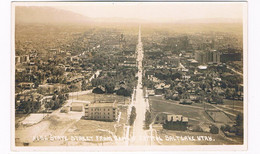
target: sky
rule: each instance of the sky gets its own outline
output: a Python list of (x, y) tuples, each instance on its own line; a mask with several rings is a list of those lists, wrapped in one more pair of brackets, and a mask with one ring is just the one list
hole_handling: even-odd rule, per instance
[(183, 2), (182, 3), (172, 2), (162, 2), (158, 3), (146, 2), (94, 2), (64, 3), (60, 2), (56, 3), (47, 3), (34, 3), (40, 5), (44, 5), (53, 7), (59, 9), (67, 10), (92, 18), (125, 18), (138, 19), (152, 21), (175, 21), (201, 19), (217, 18), (221, 18), (234, 19), (241, 20), (243, 16), (243, 7), (245, 3), (237, 2), (226, 2), (222, 3), (218, 2), (192, 2), (187, 3)]

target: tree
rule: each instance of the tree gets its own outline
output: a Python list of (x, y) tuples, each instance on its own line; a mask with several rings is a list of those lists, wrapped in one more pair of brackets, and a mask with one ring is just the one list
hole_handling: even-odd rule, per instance
[(122, 87), (118, 90), (117, 90), (116, 94), (119, 95), (127, 96), (131, 96), (132, 92), (132, 89), (128, 88), (124, 88)]
[(172, 95), (173, 95), (171, 91), (170, 90), (166, 90), (165, 92), (165, 96), (163, 96), (167, 99), (172, 99)]
[(179, 79), (181, 79), (182, 75), (178, 72), (176, 73), (174, 73), (171, 78), (173, 79), (171, 80), (174, 80), (178, 78)]
[(148, 128), (149, 128), (149, 126), (152, 122), (151, 112), (148, 110), (146, 110), (145, 117), (145, 127)]
[(76, 84), (71, 84), (69, 87), (71, 92), (72, 90), (73, 92), (78, 91), (80, 90), (80, 86), (79, 88)]
[(129, 121), (129, 125), (132, 126), (136, 118), (136, 108), (133, 106), (132, 108), (130, 117)]
[(29, 101), (22, 101), (20, 107), (22, 109), (24, 109), (25, 113), (31, 113), (32, 109), (31, 108), (31, 102)]
[(52, 110), (55, 110), (59, 108), (60, 106), (59, 101), (54, 101), (54, 106), (53, 104)]
[(236, 117), (236, 126), (243, 126), (243, 118), (242, 114), (238, 114)]
[(39, 81), (36, 81), (34, 82), (35, 88), (38, 88), (39, 84)]
[(46, 109), (50, 108), (50, 109), (54, 106), (54, 102), (55, 101), (51, 100), (50, 101), (45, 103), (45, 107)]
[(54, 99), (54, 102), (57, 98), (58, 97), (54, 94), (52, 98), (53, 101)]
[(226, 94), (226, 98), (229, 99), (232, 97), (232, 93), (230, 89), (228, 88), (227, 87), (225, 94)]
[(208, 128), (210, 128), (210, 133), (214, 134), (218, 134), (219, 132), (219, 128), (217, 126), (213, 125), (212, 125)]
[(87, 90), (87, 85), (85, 79), (83, 79), (81, 86), (81, 90), (83, 91)]
[(227, 125), (223, 125), (219, 128), (224, 132), (230, 132), (231, 127), (230, 126), (226, 124)]
[(101, 94), (106, 93), (102, 90), (104, 89), (100, 87), (97, 87), (93, 89), (92, 92), (92, 93)]
[(114, 93), (115, 84), (113, 83), (109, 83), (105, 84), (105, 87), (106, 93), (111, 93), (109, 94)]
[(64, 97), (65, 97), (66, 100), (69, 99), (69, 94), (67, 92)]

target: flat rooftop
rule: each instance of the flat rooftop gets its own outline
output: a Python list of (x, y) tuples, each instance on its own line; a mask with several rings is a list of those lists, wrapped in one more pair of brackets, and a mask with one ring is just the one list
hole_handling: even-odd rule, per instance
[(106, 103), (96, 103), (86, 104), (86, 107), (117, 107), (117, 104), (114, 102), (108, 102)]

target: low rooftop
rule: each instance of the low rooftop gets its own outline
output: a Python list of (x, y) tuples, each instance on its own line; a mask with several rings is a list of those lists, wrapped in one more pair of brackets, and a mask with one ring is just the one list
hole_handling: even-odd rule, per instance
[(86, 107), (117, 107), (117, 104), (114, 102), (107, 102), (105, 103), (96, 103), (86, 104)]

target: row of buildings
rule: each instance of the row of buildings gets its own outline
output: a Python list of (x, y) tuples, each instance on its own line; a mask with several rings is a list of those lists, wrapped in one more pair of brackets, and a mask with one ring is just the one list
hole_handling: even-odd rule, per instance
[(196, 51), (195, 54), (195, 60), (198, 61), (199, 64), (217, 63), (220, 63), (220, 52), (219, 52), (215, 50), (209, 50), (205, 52), (200, 50), (198, 51)]
[(198, 50), (196, 51), (195, 52), (195, 59), (200, 65), (203, 64), (218, 64), (223, 62), (224, 63), (230, 61), (241, 61), (242, 56), (241, 53), (235, 52), (230, 52), (224, 53), (226, 52), (221, 53), (220, 51), (214, 50), (208, 50), (206, 51)]

